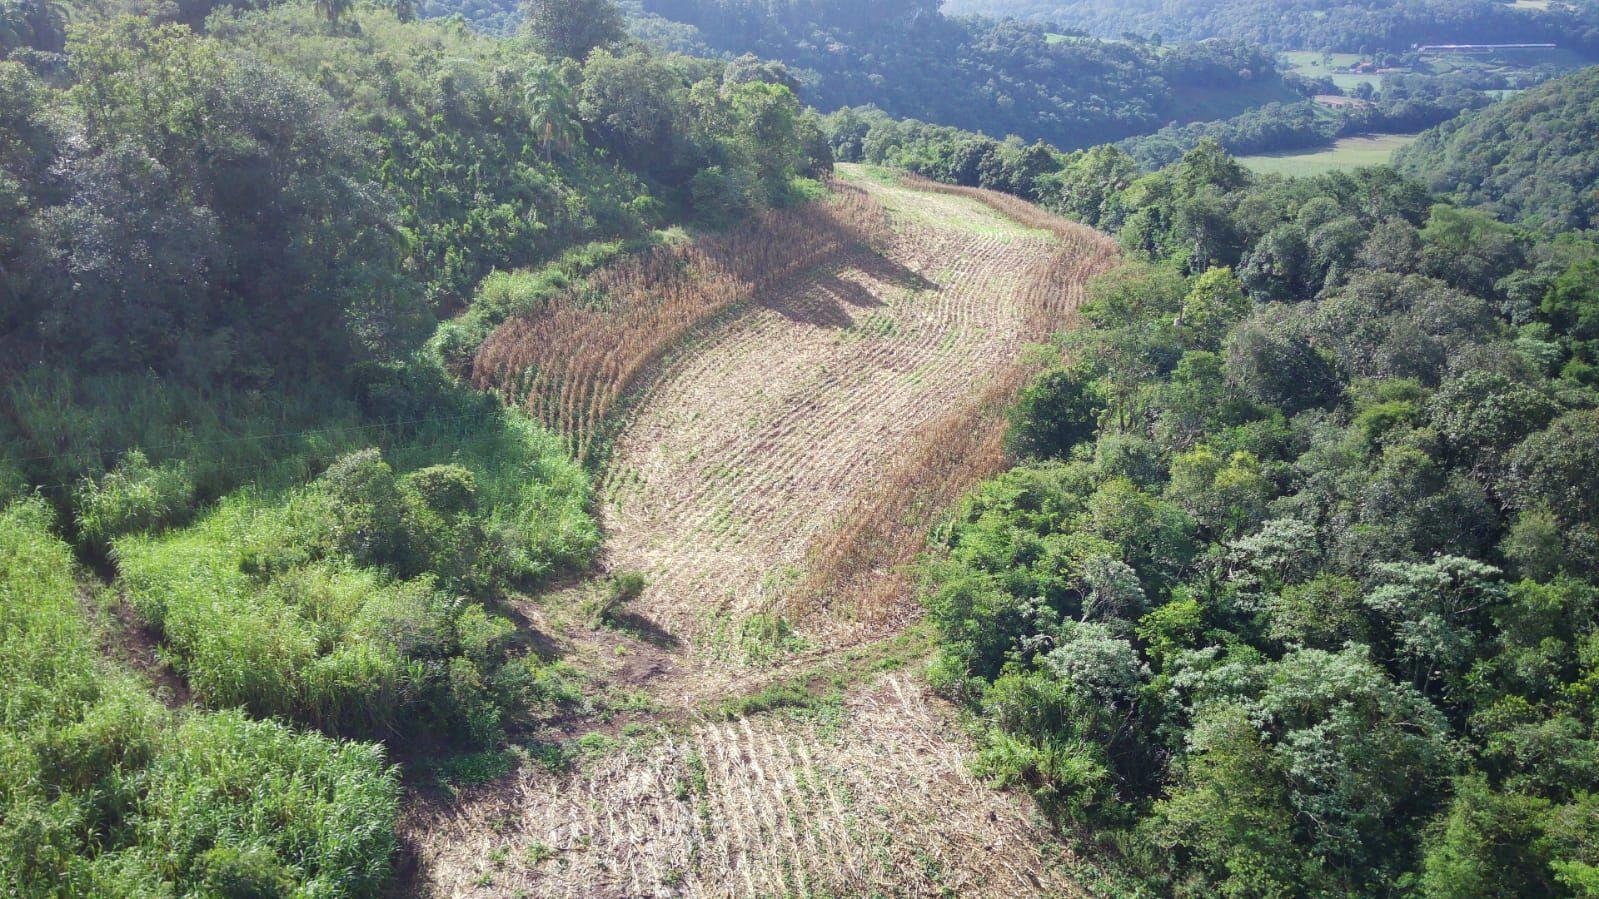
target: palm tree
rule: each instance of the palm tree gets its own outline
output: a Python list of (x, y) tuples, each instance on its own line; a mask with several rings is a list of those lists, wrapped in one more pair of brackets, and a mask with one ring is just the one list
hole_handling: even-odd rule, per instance
[(552, 66), (540, 66), (530, 71), (528, 87), (525, 96), (531, 121), (545, 153), (547, 162), (553, 162), (553, 153), (557, 150), (565, 152), (580, 138), (580, 129), (572, 114), (572, 89)]
[(335, 23), (351, 10), (354, 0), (316, 0), (315, 5), (317, 9), (328, 22)]

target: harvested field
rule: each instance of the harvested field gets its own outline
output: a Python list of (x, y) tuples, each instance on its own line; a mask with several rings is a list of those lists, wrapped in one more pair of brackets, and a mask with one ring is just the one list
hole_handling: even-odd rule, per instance
[(774, 715), (704, 723), (685, 733), (661, 733), (591, 762), (574, 775), (529, 774), (455, 810), (424, 810), (411, 826), (430, 841), (423, 849), (439, 892), (450, 896), (646, 897), (913, 896), (1005, 897), (1082, 895), (1071, 883), (1066, 856), (1049, 852), (1056, 844), (1021, 798), (1000, 793), (970, 777), (966, 753), (948, 737), (956, 724), (947, 711), (907, 677), (887, 676), (851, 697), (833, 721), (806, 721)]
[[(1070, 324), (1086, 281), (1118, 258), (1111, 240), (1001, 195), (845, 170), (852, 204), (868, 212), (854, 242), (776, 279), (741, 278), (746, 292), (682, 328), (652, 329), (650, 315), (618, 327), (611, 345), (652, 348), (626, 378), (603, 376), (605, 402), (553, 407), (589, 437), (623, 403), (614, 385), (635, 384), (602, 471), (607, 573), (641, 572), (648, 582), (620, 630), (592, 630), (571, 615), (604, 589), (594, 581), (521, 605), (528, 624), (611, 693), (647, 694), (647, 710), (560, 721), (543, 737), (586, 749), (568, 774), (532, 767), (453, 802), (421, 801), (404, 828), (418, 866), (414, 891), (443, 896), (1080, 896), (1070, 872), (1077, 863), (1040, 824), (1029, 802), (974, 781), (956, 714), (919, 681), (927, 644), (907, 628), (918, 616), (908, 572), (938, 516), (979, 480), (1005, 467), (1004, 412), (1039, 365), (1029, 348)], [(479, 359), (507, 391), (552, 408), (500, 352), (544, 352), (543, 369), (560, 361), (523, 334)], [(632, 305), (645, 308), (656, 289), (641, 281)], [(757, 701), (778, 686), (787, 699), (774, 704)]]
[(1006, 199), (986, 192), (932, 191), (920, 184), (888, 185), (867, 181), (872, 198), (888, 210), (895, 231), (887, 254), (864, 252), (755, 300), (750, 311), (677, 362), (646, 392), (618, 439), (606, 482), (604, 513), (611, 569), (644, 573), (650, 585), (634, 609), (684, 643), (722, 622), (783, 610), (799, 625), (821, 625), (835, 643), (840, 618), (868, 625), (861, 637), (905, 612), (903, 591), (862, 604), (839, 594), (854, 584), (868, 553), (877, 572), (911, 561), (930, 515), (1002, 465), (1002, 412), (1026, 378), (1018, 363), (1025, 347), (1065, 325), (1087, 278), (1115, 258), (1108, 240), (1020, 203), (1031, 219), (1025, 223), (995, 207)]

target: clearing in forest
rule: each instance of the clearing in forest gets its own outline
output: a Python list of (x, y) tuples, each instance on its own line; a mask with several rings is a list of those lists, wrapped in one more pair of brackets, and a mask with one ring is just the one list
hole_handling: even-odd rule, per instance
[[(1026, 802), (973, 781), (953, 711), (927, 693), (915, 664), (926, 652), (831, 681), (828, 701), (795, 703), (792, 692), (770, 706), (807, 705), (803, 714), (742, 714), (765, 705), (735, 703), (772, 685), (773, 673), (822, 664), (854, 647), (859, 658), (879, 658), (916, 617), (907, 571), (937, 515), (981, 479), (1004, 468), (1003, 413), (1035, 367), (1028, 349), (1068, 325), (1087, 279), (1115, 263), (1109, 239), (999, 195), (849, 170), (851, 233), (872, 238), (806, 257), (810, 267), (750, 288), (748, 300), (720, 305), (638, 376), (603, 471), (607, 571), (642, 573), (648, 586), (628, 609), (633, 637), (567, 625), (561, 649), (622, 688), (649, 697), (628, 728), (592, 740), (572, 771), (558, 775), (536, 767), (449, 804), (419, 806), (408, 826), (422, 879), (438, 894), (495, 896), (1058, 895), (1074, 893), (1061, 856)], [(560, 633), (560, 608), (597, 589), (590, 584), (526, 608), (533, 626)], [(490, 380), (501, 385), (529, 381), (502, 364)], [(494, 358), (515, 355), (508, 340)]]

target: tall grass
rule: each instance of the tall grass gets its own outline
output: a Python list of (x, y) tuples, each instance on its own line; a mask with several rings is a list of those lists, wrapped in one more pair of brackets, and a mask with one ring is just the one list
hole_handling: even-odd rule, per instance
[(571, 291), (535, 311), (507, 321), (482, 346), (473, 365), (475, 384), (498, 392), (510, 402), (524, 404), (533, 418), (564, 436), (578, 459), (590, 458), (604, 423), (639, 376), (693, 329), (801, 271), (816, 266), (834, 254), (882, 242), (886, 234), (883, 212), (861, 189), (835, 183), (830, 198), (793, 209), (762, 213), (729, 231), (684, 244), (662, 246), (609, 267), (588, 278), (582, 291)]
[(213, 498), (245, 482), (304, 480), (342, 453), (364, 444), (370, 430), (344, 386), (313, 383), (286, 384), (269, 392), (236, 386), (196, 387), (146, 372), (82, 374), (63, 366), (34, 366), (0, 387), (0, 463), (22, 472), (30, 482), (65, 493), (85, 478), (96, 479), (115, 468), (131, 450), (140, 450), (152, 466), (182, 465), (199, 498)]
[(0, 680), (6, 692), (0, 707), (0, 881), (10, 896), (194, 895), (374, 895), (390, 869), (399, 787), (379, 748), (297, 733), (281, 723), (250, 721), (237, 713), (171, 712), (157, 702), (130, 676), (105, 665), (79, 603), (69, 547), (50, 534), (53, 513), (37, 499), (16, 502), (0, 511)]
[(562, 451), (559, 440), (512, 411), (491, 410), (480, 421), (423, 424), (379, 450), (348, 455), (313, 483), (280, 490), (251, 489), (229, 494), (191, 526), (164, 534), (132, 533), (113, 544), (120, 581), (136, 611), (158, 630), (199, 701), (214, 708), (242, 707), (257, 715), (291, 717), (339, 735), (484, 744), (498, 739), (507, 720), (539, 689), (537, 662), (510, 658), (504, 650), (513, 627), (460, 595), (486, 593), (507, 579), (539, 578), (558, 568), (582, 565), (599, 546), (586, 473)]

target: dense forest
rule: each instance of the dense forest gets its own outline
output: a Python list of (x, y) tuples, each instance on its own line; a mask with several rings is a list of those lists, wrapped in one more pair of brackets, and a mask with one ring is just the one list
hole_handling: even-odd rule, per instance
[(1551, 42), (1592, 54), (1599, 53), (1599, 5), (1590, 0), (1553, 0), (1543, 9), (1488, 0), (1201, 0), (950, 0), (948, 11), (1053, 22), (1059, 27), (1105, 37), (1157, 34), (1168, 40), (1201, 40), (1218, 37), (1241, 40), (1278, 50), (1306, 50), (1369, 53), (1407, 50), (1416, 44), (1443, 43)]
[(1569, 236), (1550, 241), (1434, 199), (1385, 168), (1307, 179), (1253, 178), (1209, 142), (1170, 168), (1141, 178), (1113, 149), (1081, 154), (1034, 179), (1034, 195), (1118, 234), (1132, 260), (1095, 284), (1084, 313), (1092, 327), (1062, 339), (1064, 365), (1033, 384), (1013, 415), (1012, 445), (1032, 460), (976, 491), (938, 538), (950, 555), (925, 567), (925, 601), (945, 645), (935, 676), (986, 723), (981, 768), (999, 782), (1027, 788), (1056, 819), (1121, 854), (1136, 879), (1170, 895), (1590, 895), (1599, 865), (1591, 792), (1599, 783), (1590, 644), (1599, 637), (1599, 512), (1590, 501), (1599, 435), (1593, 330), (1599, 245)]
[[(1161, 48), (1147, 44), (1052, 37), (1041, 27), (1020, 22), (946, 18), (932, 1), (863, 4), (810, 0), (778, 6), (740, 0), (649, 0), (643, 6), (656, 20), (693, 28), (688, 46), (706, 46), (732, 56), (748, 53), (788, 65), (805, 101), (823, 110), (872, 104), (897, 117), (934, 121), (1002, 137), (1010, 133), (1068, 148), (1078, 148), (1153, 130), (1171, 122), (1223, 118), (1259, 104), (1299, 96), (1280, 76), (1270, 55), (1239, 42), (1206, 42)], [(680, 32), (672, 31), (672, 40), (686, 40)]]
[(1599, 109), (1594, 100), (1599, 88), (1599, 68), (1591, 68), (1511, 98), (1505, 102), (1446, 123), (1424, 135), (1417, 144), (1401, 153), (1396, 162), (1402, 171), (1462, 203), (1480, 204), (1507, 220), (1555, 230), (1599, 228), (1599, 152), (1593, 141), (1599, 130)]
[[(527, 36), (510, 42), (478, 36), (457, 23), (415, 23), (409, 11), (294, 2), (263, 9), (178, 7), (148, 15), (110, 5), (63, 18), (53, 5), (4, 5), (5, 60), (0, 60), (0, 412), (0, 664), (9, 698), (0, 717), (0, 880), (18, 895), (374, 895), (390, 872), (399, 789), (385, 749), (420, 755), (490, 745), (573, 696), (560, 668), (528, 653), (492, 600), (508, 584), (529, 585), (588, 562), (598, 543), (589, 477), (558, 439), (495, 400), (457, 385), (450, 372), (500, 321), (546, 302), (613, 258), (681, 238), (662, 228), (683, 222), (707, 227), (810, 196), (831, 162), (819, 129), (788, 88), (719, 62), (655, 55), (626, 40), (619, 20), (533, 3)], [(133, 670), (151, 670), (162, 690), (151, 694)]]

